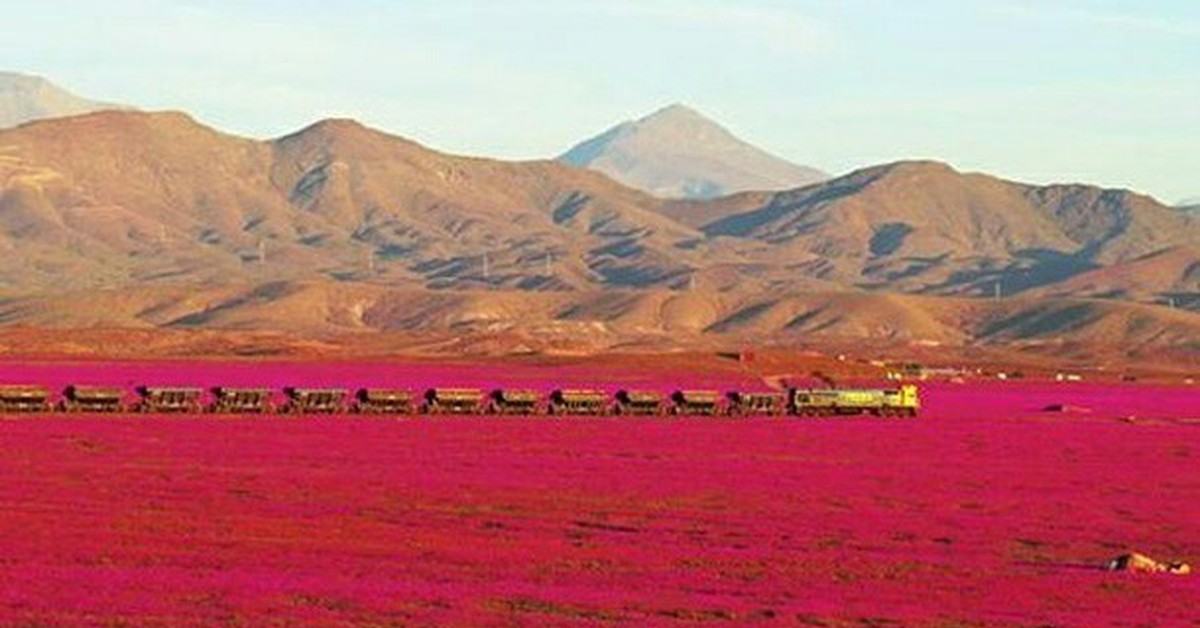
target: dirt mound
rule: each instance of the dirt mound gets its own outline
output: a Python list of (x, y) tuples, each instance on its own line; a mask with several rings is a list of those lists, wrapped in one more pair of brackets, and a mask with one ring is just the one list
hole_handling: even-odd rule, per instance
[(1136, 552), (1119, 556), (1105, 564), (1105, 568), (1110, 571), (1123, 571), (1141, 573), (1162, 573), (1180, 575), (1188, 575), (1193, 570), (1189, 564), (1181, 562), (1161, 562)]

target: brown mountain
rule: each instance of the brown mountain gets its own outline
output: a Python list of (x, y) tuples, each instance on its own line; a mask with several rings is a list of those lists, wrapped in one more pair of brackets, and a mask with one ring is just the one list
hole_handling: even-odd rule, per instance
[[(602, 176), (551, 161), (509, 162), (451, 156), (346, 120), (328, 120), (277, 140), (257, 141), (222, 134), (178, 113), (103, 112), (0, 130), (0, 300), (0, 321), (12, 325), (268, 330), (329, 334), (385, 331), (434, 338), (450, 351), (473, 337), (472, 348), (582, 350), (639, 345), (798, 343), (949, 346), (1026, 344), (1043, 348), (1129, 344), (1149, 356), (1200, 348), (1200, 314), (1192, 313), (1199, 226), (1175, 211), (1134, 193), (1081, 186), (1028, 186), (921, 161), (869, 168), (825, 183), (785, 192), (750, 192), (711, 201), (664, 202)], [(1006, 299), (968, 298), (991, 296), (998, 281)]]
[(33, 124), (1, 133), (0, 245), (24, 252), (0, 264), (3, 276), (11, 285), (87, 285), (136, 282), (167, 277), (204, 281), (233, 277), (371, 279), (443, 285), (475, 284), (535, 289), (563, 288), (598, 281), (616, 285), (653, 285), (674, 282), (702, 259), (720, 259), (701, 243), (682, 250), (676, 243), (702, 241), (702, 234), (651, 211), (658, 202), (598, 175), (550, 162), (511, 163), (444, 155), (348, 121), (326, 121), (276, 141), (262, 142), (223, 135), (180, 114), (108, 112)]
[(868, 289), (941, 294), (992, 294), (998, 284), (1004, 293), (1050, 284), (1089, 270), (1132, 260), (1172, 247), (1200, 242), (1200, 227), (1145, 195), (1079, 185), (1029, 186), (978, 174), (962, 174), (943, 164), (931, 162), (904, 162), (867, 169), (818, 185), (768, 196), (742, 195), (719, 201), (730, 214), (715, 217), (711, 207), (689, 203), (668, 204), (663, 213), (702, 230), (711, 239), (758, 243), (768, 255), (820, 260), (807, 270), (823, 278)]

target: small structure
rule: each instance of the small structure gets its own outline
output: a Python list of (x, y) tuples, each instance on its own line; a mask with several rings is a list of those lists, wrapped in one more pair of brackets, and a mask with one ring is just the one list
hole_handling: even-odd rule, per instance
[(1092, 412), (1091, 408), (1071, 404), (1058, 403), (1045, 406), (1042, 410), (1043, 412), (1073, 414), (1087, 414)]

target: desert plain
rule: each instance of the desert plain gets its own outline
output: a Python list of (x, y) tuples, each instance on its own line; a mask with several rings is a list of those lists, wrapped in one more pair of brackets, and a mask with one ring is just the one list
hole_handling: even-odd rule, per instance
[[(1200, 477), (1197, 472), (1200, 389), (1181, 380), (1060, 382), (1033, 372), (1020, 380), (1001, 381), (978, 374), (920, 382), (924, 407), (918, 419), (420, 417), (11, 416), (1, 422), (0, 614), (9, 625), (681, 625), (701, 622), (825, 626), (1000, 626), (1195, 625), (1196, 577), (1106, 572), (1105, 561), (1129, 551), (1194, 562), (1200, 555)], [(3, 380), (39, 382), (53, 389), (79, 382), (113, 385), (407, 386), (460, 385), (550, 389), (569, 386), (766, 390), (797, 370), (845, 368), (846, 382), (870, 384), (871, 370), (830, 359), (766, 354), (752, 361), (700, 354), (459, 360), (403, 359), (318, 360), (269, 358), (117, 360), (62, 356), (4, 361)]]

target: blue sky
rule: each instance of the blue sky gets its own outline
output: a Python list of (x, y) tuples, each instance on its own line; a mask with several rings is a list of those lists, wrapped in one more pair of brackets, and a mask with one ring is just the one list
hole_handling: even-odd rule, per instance
[(1193, 0), (827, 0), (637, 0), (265, 0), (260, 2), (115, 0), (91, 3), (32, 0), (5, 9), (4, 68), (41, 74), (79, 93), (153, 109), (181, 109), (222, 130), (255, 137), (279, 136), (323, 117), (346, 116), (450, 152), (517, 158), (550, 157), (615, 123), (678, 101), (695, 106), (750, 141), (792, 160), (839, 173), (875, 163), (911, 158), (939, 158), (960, 167), (1032, 182), (1077, 181), (1137, 189), (1169, 202), (1200, 195), (1200, 3)]

